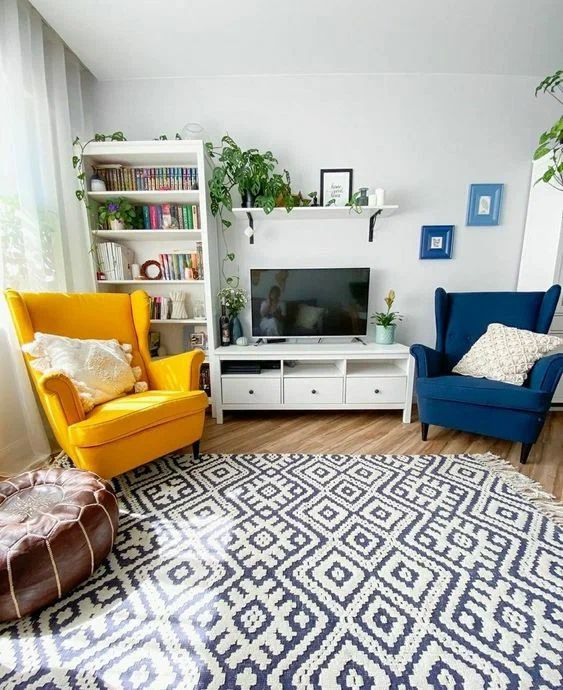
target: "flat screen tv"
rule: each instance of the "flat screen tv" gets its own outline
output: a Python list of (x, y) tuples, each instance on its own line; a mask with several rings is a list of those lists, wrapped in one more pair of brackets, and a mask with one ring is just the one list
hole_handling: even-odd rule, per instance
[(370, 268), (327, 268), (269, 269), (250, 269), (252, 332), (253, 337), (270, 339), (342, 336), (358, 337), (367, 335), (368, 303)]

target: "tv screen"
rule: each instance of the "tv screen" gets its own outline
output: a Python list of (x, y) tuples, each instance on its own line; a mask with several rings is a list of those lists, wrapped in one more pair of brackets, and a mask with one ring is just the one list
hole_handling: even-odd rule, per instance
[(264, 338), (345, 336), (363, 336), (367, 335), (368, 303), (370, 268), (316, 268), (312, 269), (251, 269), (252, 336)]

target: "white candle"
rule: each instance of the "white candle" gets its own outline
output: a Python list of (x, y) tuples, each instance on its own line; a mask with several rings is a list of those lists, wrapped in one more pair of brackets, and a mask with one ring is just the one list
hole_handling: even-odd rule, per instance
[(380, 207), (385, 205), (385, 190), (382, 188), (378, 188), (375, 190), (376, 202), (376, 206)]

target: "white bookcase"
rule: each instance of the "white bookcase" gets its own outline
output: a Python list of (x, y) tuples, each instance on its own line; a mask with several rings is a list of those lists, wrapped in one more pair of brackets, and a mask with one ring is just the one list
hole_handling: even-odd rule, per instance
[[(94, 142), (87, 145), (84, 152), (85, 183), (91, 208), (90, 214), (84, 207), (84, 219), (92, 247), (98, 242), (115, 241), (133, 250), (136, 263), (140, 265), (149, 259), (159, 260), (159, 254), (196, 251), (196, 242), (202, 242), (204, 280), (97, 280), (94, 253), (92, 263), (92, 279), (98, 292), (130, 292), (141, 289), (153, 297), (169, 297), (171, 291), (183, 291), (189, 318), (178, 320), (151, 320), (151, 330), (159, 331), (161, 344), (170, 356), (190, 349), (189, 338), (193, 332), (204, 332), (207, 337), (207, 359), (210, 369), (210, 381), (216, 379), (214, 353), (217, 343), (215, 297), (219, 289), (219, 273), (216, 224), (208, 209), (207, 196), (207, 169), (202, 141), (152, 141)], [(97, 202), (120, 197), (126, 198), (135, 205), (172, 203), (198, 205), (201, 227), (196, 230), (148, 230), (139, 228), (128, 230), (98, 230), (97, 225)], [(91, 192), (89, 182), (93, 169), (100, 164), (120, 164), (125, 166), (154, 168), (163, 167), (195, 167), (198, 171), (198, 190), (109, 191), (103, 192)], [(195, 301), (204, 301), (206, 320), (193, 319)]]

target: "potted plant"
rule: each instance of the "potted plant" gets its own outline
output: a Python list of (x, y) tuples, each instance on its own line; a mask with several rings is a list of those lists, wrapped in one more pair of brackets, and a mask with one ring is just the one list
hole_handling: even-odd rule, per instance
[[(561, 116), (550, 129), (541, 134), (538, 146), (534, 154), (534, 161), (549, 155), (550, 161), (545, 172), (535, 183), (542, 181), (552, 186), (556, 189), (563, 191), (563, 116)], [(547, 77), (539, 84), (535, 91), (536, 96), (541, 92), (551, 95), (558, 103), (563, 104), (563, 70), (557, 70), (554, 74)]]
[(247, 303), (247, 295), (245, 290), (241, 288), (225, 287), (218, 294), (219, 299), (224, 301), (230, 321), (231, 344), (235, 344), (237, 339), (243, 336), (242, 326), (238, 317), (239, 313), (244, 309)]
[(372, 315), (371, 319), (375, 319), (376, 329), (376, 335), (375, 342), (379, 344), (392, 344), (395, 340), (395, 336), (396, 322), (403, 319), (398, 312), (391, 310), (396, 296), (394, 290), (390, 290), (384, 300), (388, 309), (384, 312), (377, 312)]
[(220, 146), (215, 146), (211, 143), (206, 143), (206, 150), (215, 165), (209, 184), (212, 213), (217, 216), (222, 208), (232, 209), (232, 190), (237, 186), (241, 195), (243, 207), (257, 206), (264, 209), (268, 214), (275, 206), (278, 195), (282, 193), (286, 208), (290, 209), (294, 206), (291, 194), (289, 173), (285, 170), (281, 173), (274, 172), (278, 162), (270, 150), (263, 153), (254, 148), (243, 150), (230, 136), (226, 135), (222, 137)]
[(98, 206), (98, 220), (101, 227), (108, 227), (113, 230), (117, 230), (134, 228), (137, 214), (133, 205), (123, 197), (117, 199), (105, 201)]
[(237, 287), (239, 282), (238, 274), (227, 275), (227, 267), (235, 261), (235, 254), (229, 249), (227, 237), (224, 231), (232, 225), (232, 221), (224, 216), (225, 210), (231, 211), (233, 207), (232, 191), (238, 187), (242, 200), (242, 206), (247, 208), (254, 207), (262, 208), (266, 214), (271, 213), (280, 199), (282, 203), (289, 213), (295, 204), (291, 192), (289, 171), (276, 172), (277, 160), (269, 150), (262, 154), (258, 149), (243, 150), (230, 136), (224, 135), (217, 147), (211, 142), (206, 142), (205, 149), (213, 167), (213, 171), (208, 184), (210, 195), (210, 209), (213, 215), (220, 219), (225, 249), (225, 255), (222, 261), (221, 270), (224, 281), (231, 287)]

